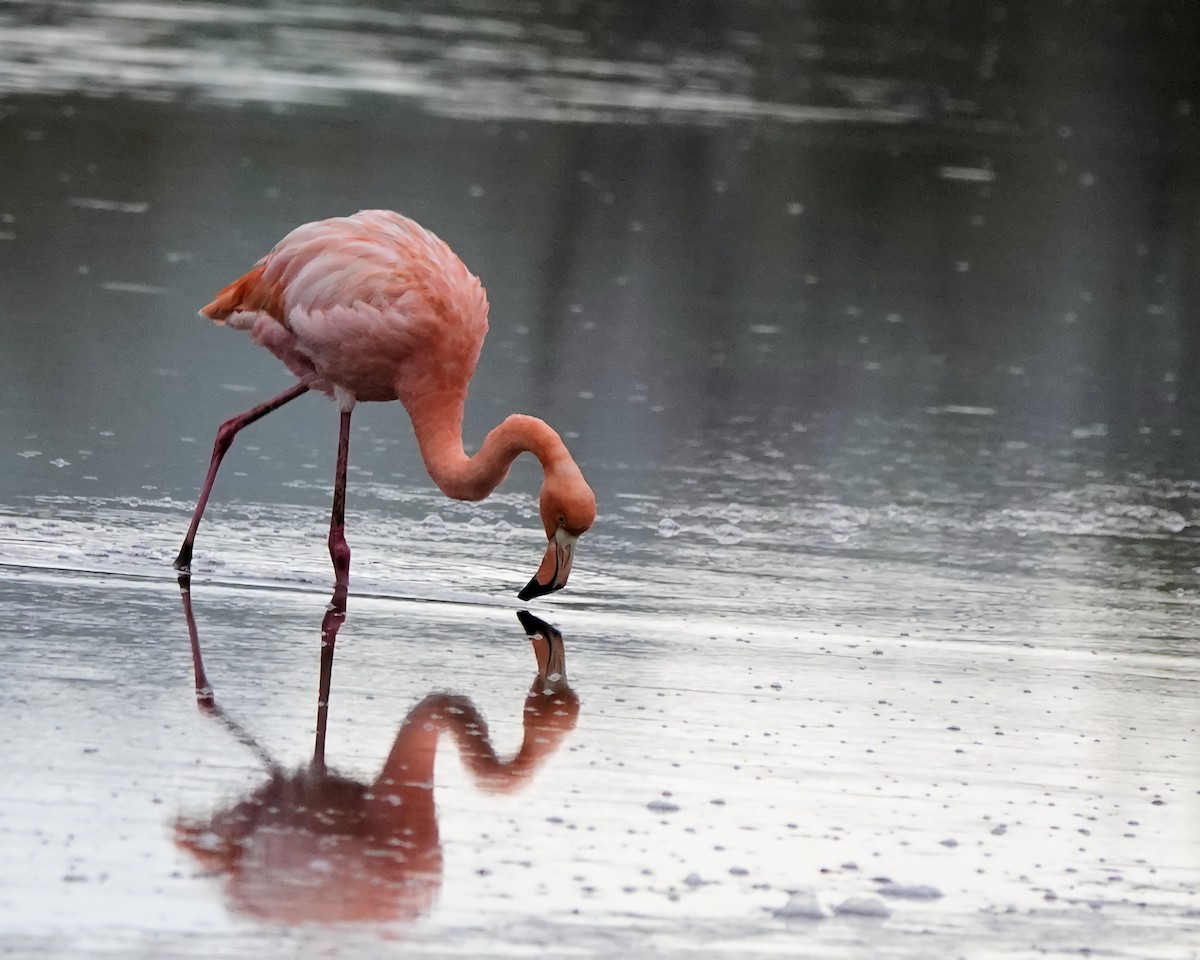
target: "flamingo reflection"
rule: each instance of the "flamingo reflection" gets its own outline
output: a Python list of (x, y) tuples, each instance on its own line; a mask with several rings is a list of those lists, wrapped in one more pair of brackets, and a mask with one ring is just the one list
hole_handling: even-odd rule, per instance
[(175, 825), (175, 840), (207, 869), (222, 877), (229, 906), (236, 912), (269, 921), (330, 923), (411, 920), (431, 909), (441, 887), (443, 864), (434, 796), (434, 763), (442, 733), (449, 733), (478, 788), (503, 794), (522, 788), (575, 726), (580, 703), (566, 681), (563, 638), (555, 628), (522, 610), (518, 615), (533, 644), (538, 672), (523, 703), (524, 738), (514, 757), (501, 761), (492, 746), (485, 721), (469, 697), (433, 692), (407, 713), (378, 775), (368, 784), (345, 777), (325, 766), (325, 735), (334, 644), (341, 616), (325, 617), (323, 637), (317, 731), (312, 762), (299, 770), (287, 771), (218, 706), (204, 672), (186, 578), (180, 578), (194, 661), (198, 704), (261, 758), (269, 778), (248, 796), (200, 821), (181, 818)]

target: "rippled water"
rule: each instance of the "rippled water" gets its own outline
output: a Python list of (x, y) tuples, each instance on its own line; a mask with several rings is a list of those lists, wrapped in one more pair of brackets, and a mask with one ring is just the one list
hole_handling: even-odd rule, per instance
[[(709, 4), (691, 20), (635, 4), (474, 4), (0, 3), (0, 605), (8, 658), (0, 678), (8, 776), (0, 786), (0, 943), (11, 956), (1030, 956), (1193, 957), (1200, 950), (1196, 626), (1200, 490), (1195, 59), (1178, 55), (1197, 14), (1183, 3), (1131, 14), (1096, 5), (835, 9)], [(321, 398), (302, 398), (239, 437), (217, 486), (184, 596), (171, 569), (221, 420), (284, 388), (286, 374), (237, 334), (196, 320), (194, 310), (298, 222), (378, 205), (407, 212), (444, 236), (488, 286), (492, 326), (467, 409), (470, 443), (514, 409), (541, 415), (564, 433), (600, 499), (567, 590), (526, 608), (514, 596), (538, 562), (537, 466), (520, 462), (498, 495), (478, 505), (445, 502), (424, 475), (403, 411), (384, 404), (356, 409), (348, 513), (353, 579), (346, 622), (330, 621), (326, 537), (337, 415)], [(196, 697), (193, 637), (211, 695)], [(319, 639), (340, 626), (332, 659)]]
[[(665, 114), (677, 120), (715, 119), (902, 122), (924, 114), (918, 88), (876, 79), (831, 76), (821, 104), (767, 101), (755, 96), (755, 61), (761, 57), (762, 35), (736, 30), (732, 46), (712, 49), (710, 43), (671, 50), (618, 4), (600, 5), (595, 20), (577, 15), (543, 20), (534, 8), (500, 4), (416, 4), (398, 9), (302, 4), (260, 6), (243, 3), (131, 3), (98, 2), (56, 4), (47, 16), (29, 15), (29, 4), (5, 4), (14, 20), (0, 35), (13, 48), (3, 87), (20, 92), (130, 92), (151, 99), (193, 96), (214, 101), (343, 104), (356, 95), (412, 98), (440, 115), (583, 121), (644, 121), (647, 115)], [(818, 60), (825, 54), (818, 41), (809, 43), (806, 56)], [(622, 25), (634, 30), (627, 46), (619, 44)], [(649, 34), (637, 41), (640, 26)]]

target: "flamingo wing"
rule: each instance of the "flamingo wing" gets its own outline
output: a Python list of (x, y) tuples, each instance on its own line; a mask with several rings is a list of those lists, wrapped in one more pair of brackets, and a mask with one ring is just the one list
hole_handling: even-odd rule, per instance
[(249, 272), (222, 290), (201, 312), (212, 319), (249, 332), (254, 341), (272, 352), (300, 377), (318, 377), (317, 387), (327, 392), (333, 384), (362, 400), (395, 400), (398, 380), (405, 382), (400, 392), (411, 396), (452, 385), (466, 385), (474, 371), (487, 329), (487, 298), (481, 283), (441, 239), (415, 222), (390, 211), (370, 210), (353, 215), (305, 224), (290, 232)]

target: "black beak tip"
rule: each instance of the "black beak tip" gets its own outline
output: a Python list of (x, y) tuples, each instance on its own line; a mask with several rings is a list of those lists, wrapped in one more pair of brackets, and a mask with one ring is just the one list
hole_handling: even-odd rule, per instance
[(529, 582), (518, 594), (518, 598), (523, 601), (527, 601), (551, 593), (561, 587), (554, 585), (553, 581), (548, 584), (542, 584), (534, 577)]
[(525, 632), (529, 635), (539, 632), (545, 622), (525, 610), (517, 611), (518, 618)]
[(531, 637), (539, 633), (549, 639), (554, 635), (561, 636), (555, 627), (525, 610), (520, 610), (517, 615), (526, 634)]

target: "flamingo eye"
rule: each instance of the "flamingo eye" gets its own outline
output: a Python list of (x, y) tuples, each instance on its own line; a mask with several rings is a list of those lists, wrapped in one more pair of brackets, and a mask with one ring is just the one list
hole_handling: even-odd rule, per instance
[(559, 515), (558, 520), (559, 525), (565, 525), (565, 516), (561, 515)]

